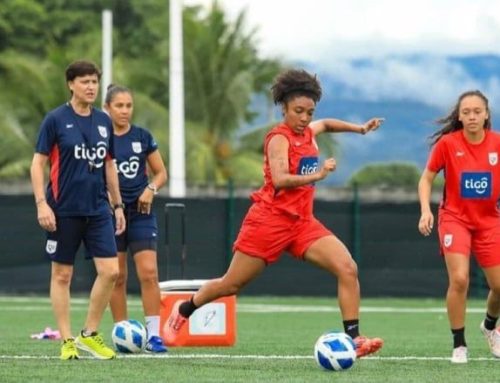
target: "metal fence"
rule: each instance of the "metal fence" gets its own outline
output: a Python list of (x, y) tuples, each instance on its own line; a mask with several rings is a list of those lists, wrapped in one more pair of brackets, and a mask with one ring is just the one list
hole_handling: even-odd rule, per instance
[[(431, 296), (444, 297), (447, 285), (447, 277), (443, 261), (439, 253), (436, 233), (426, 238), (419, 234), (416, 227), (420, 209), (416, 202), (379, 203), (375, 202), (362, 202), (354, 197), (351, 201), (336, 201), (316, 200), (315, 205), (315, 215), (345, 243), (358, 263), (363, 296)], [(155, 199), (154, 209), (159, 221), (159, 262), (160, 280), (181, 278), (206, 279), (223, 275), (230, 261), (232, 243), (250, 203), (249, 198), (193, 198), (172, 200), (164, 197)], [(49, 286), (50, 264), (44, 257), (45, 235), (38, 225), (32, 196), (0, 195), (1, 214), (0, 219), (0, 293), (47, 294)], [(269, 267), (241, 293), (252, 295), (331, 295), (336, 293), (336, 279), (324, 271), (317, 269), (310, 264), (298, 261), (284, 254), (279, 262)], [(81, 253), (77, 258), (72, 285), (72, 292), (89, 291), (94, 278), (93, 262), (85, 260)], [(482, 274), (472, 260), (471, 277), (471, 295), (484, 295), (486, 288)], [(166, 216), (165, 205), (171, 202), (185, 204), (185, 248), (182, 240), (181, 209), (174, 209)], [(129, 292), (137, 293), (139, 288), (133, 265), (129, 258)], [(181, 262), (183, 251), (186, 257), (185, 262)]]

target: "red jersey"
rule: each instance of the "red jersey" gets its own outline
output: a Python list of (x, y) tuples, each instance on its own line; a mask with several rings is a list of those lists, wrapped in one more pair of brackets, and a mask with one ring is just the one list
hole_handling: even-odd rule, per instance
[(462, 221), (473, 229), (479, 229), (491, 227), (498, 224), (500, 213), (497, 205), (500, 195), (500, 166), (499, 162), (500, 144), (500, 134), (487, 130), (483, 141), (478, 144), (473, 144), (467, 141), (462, 130), (443, 135), (435, 145), (427, 164), (428, 170), (438, 173), (443, 168), (445, 179), (445, 187), (443, 197), (440, 206), (440, 214), (450, 214)]
[(270, 208), (275, 208), (290, 215), (302, 218), (306, 218), (312, 216), (313, 209), (314, 189), (314, 183), (293, 188), (277, 189), (273, 185), (267, 152), (270, 140), (276, 135), (282, 135), (289, 141), (288, 158), (289, 171), (291, 174), (304, 175), (314, 173), (318, 171), (318, 157), (319, 153), (312, 129), (308, 127), (304, 130), (303, 134), (295, 132), (285, 124), (280, 124), (271, 130), (266, 136), (264, 144), (264, 184), (258, 191), (254, 192), (251, 196), (252, 201), (268, 204)]

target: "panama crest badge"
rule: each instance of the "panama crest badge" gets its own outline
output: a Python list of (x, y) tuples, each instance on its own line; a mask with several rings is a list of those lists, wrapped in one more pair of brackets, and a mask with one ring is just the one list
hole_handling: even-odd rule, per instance
[(493, 166), (498, 164), (498, 153), (496, 152), (491, 152), (488, 154), (489, 164)]
[(450, 247), (452, 243), (453, 239), (453, 235), (451, 234), (445, 234), (443, 239), (443, 243), (444, 247)]
[(47, 240), (46, 245), (46, 252), (49, 254), (53, 254), (56, 252), (57, 246), (57, 241), (53, 240)]

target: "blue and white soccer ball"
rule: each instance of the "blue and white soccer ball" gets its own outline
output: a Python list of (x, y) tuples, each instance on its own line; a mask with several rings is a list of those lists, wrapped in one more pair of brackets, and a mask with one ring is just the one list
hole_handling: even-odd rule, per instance
[(346, 370), (352, 367), (356, 359), (356, 349), (354, 341), (350, 336), (342, 332), (332, 331), (324, 334), (319, 337), (315, 344), (314, 351), (314, 357), (319, 366), (327, 370), (336, 371)]
[(112, 341), (117, 351), (124, 353), (140, 353), (144, 348), (147, 341), (147, 333), (146, 329), (141, 322), (131, 319), (127, 320), (121, 321), (115, 324), (112, 331)]

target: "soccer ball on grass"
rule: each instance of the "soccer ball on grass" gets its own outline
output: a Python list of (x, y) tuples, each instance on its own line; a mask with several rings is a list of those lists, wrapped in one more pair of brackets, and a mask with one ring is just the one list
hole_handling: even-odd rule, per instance
[(115, 324), (112, 331), (112, 341), (117, 351), (124, 353), (139, 353), (144, 349), (147, 339), (147, 332), (142, 323), (136, 320), (130, 319), (128, 320), (120, 321)]
[(314, 357), (319, 366), (327, 370), (336, 371), (346, 370), (352, 367), (356, 359), (356, 348), (354, 342), (350, 336), (343, 332), (331, 331), (320, 336), (316, 342), (314, 348)]

